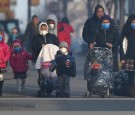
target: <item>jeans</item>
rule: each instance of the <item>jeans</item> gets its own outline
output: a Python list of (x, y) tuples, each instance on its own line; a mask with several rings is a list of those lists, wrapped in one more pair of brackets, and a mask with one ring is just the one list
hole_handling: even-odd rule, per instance
[(61, 97), (62, 96), (63, 98), (63, 96), (66, 97), (64, 96), (69, 97), (70, 95), (70, 77), (68, 76), (59, 76), (58, 78), (60, 87), (58, 91)]

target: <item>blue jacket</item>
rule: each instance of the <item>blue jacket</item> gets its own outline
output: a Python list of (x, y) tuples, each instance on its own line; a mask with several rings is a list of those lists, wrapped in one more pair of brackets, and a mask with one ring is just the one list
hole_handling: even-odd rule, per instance
[(64, 55), (59, 51), (58, 51), (55, 57), (55, 59), (52, 63), (52, 67), (51, 65), (50, 70), (51, 71), (53, 72), (56, 68), (56, 72), (58, 76), (64, 76), (75, 77), (76, 75), (76, 66), (74, 57), (73, 57), (71, 52), (68, 52), (68, 55)]

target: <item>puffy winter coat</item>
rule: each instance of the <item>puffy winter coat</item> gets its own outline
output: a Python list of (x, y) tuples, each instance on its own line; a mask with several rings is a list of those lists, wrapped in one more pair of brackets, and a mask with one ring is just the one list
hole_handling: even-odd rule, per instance
[[(11, 53), (12, 51), (11, 55), (10, 59), (9, 59), (11, 67), (12, 67), (14, 72), (26, 72), (27, 71), (29, 67), (28, 66), (28, 60), (32, 60), (32, 56), (25, 50), (24, 49), (22, 44), (20, 40), (15, 40), (13, 43)], [(22, 49), (22, 51), (18, 53), (15, 53), (14, 51), (14, 47), (15, 43), (19, 43), (21, 45)]]
[(60, 53), (62, 52), (58, 51), (56, 56), (55, 57), (55, 61), (53, 61), (53, 63), (51, 67), (50, 66), (50, 71), (54, 71), (56, 68), (56, 72), (58, 76), (63, 76), (66, 75), (64, 76), (75, 77), (76, 75), (76, 66), (74, 57), (73, 57), (71, 52), (68, 52), (68, 55), (64, 55)]
[[(5, 43), (4, 44), (4, 39), (3, 38), (2, 40), (0, 43), (0, 68), (6, 68), (6, 63), (9, 59), (10, 55), (10, 50), (9, 46)], [(2, 33), (3, 37), (4, 38), (4, 33), (3, 34)]]
[(118, 29), (111, 25), (111, 27), (110, 28), (106, 30), (100, 27), (98, 27), (100, 28), (93, 33), (94, 34), (92, 38), (90, 39), (89, 44), (92, 43), (94, 43), (95, 42), (97, 47), (108, 47), (109, 48), (107, 45), (107, 43), (110, 43), (114, 46), (112, 48), (113, 52), (116, 52), (119, 44), (119, 36)]
[(65, 23), (59, 22), (58, 25), (58, 38), (61, 43), (63, 41), (67, 42), (69, 47), (70, 47), (71, 43), (71, 35), (70, 34), (74, 32), (73, 27), (70, 25)]

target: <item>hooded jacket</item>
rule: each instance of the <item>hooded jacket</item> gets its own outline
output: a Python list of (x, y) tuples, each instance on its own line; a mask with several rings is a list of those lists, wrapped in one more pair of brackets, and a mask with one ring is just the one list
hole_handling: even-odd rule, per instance
[[(104, 8), (100, 5), (98, 4), (95, 8), (95, 9), (94, 13), (92, 17), (87, 19), (84, 25), (83, 32), (82, 31), (82, 36), (85, 42), (88, 43), (89, 46), (90, 39), (93, 37), (94, 34), (92, 33), (99, 28), (100, 24), (100, 20), (97, 16), (96, 13), (100, 7), (101, 8), (104, 10)], [(113, 20), (111, 18), (111, 22), (109, 22), (113, 24), (111, 25), (115, 25)]]
[[(25, 50), (24, 49), (24, 48), (21, 41), (17, 39), (17, 40), (14, 41), (11, 47), (11, 56), (9, 60), (10, 64), (13, 69), (14, 72), (26, 72), (28, 69), (28, 60), (32, 60), (32, 56)], [(21, 52), (17, 53), (14, 52), (14, 48), (15, 44), (19, 44), (21, 46), (22, 50)]]
[(57, 15), (51, 14), (47, 17), (47, 20), (53, 20), (55, 22), (55, 26), (54, 30), (50, 30), (49, 28), (49, 33), (54, 34), (57, 36), (57, 32), (58, 34), (57, 29), (58, 20), (56, 16)]
[(100, 25), (99, 29), (96, 30), (93, 34), (94, 34), (92, 38), (90, 40), (89, 44), (94, 43), (95, 41), (95, 45), (98, 47), (108, 47), (109, 48), (107, 45), (107, 43), (111, 43), (113, 45), (112, 50), (113, 48), (113, 52), (116, 52), (119, 44), (119, 36), (118, 29), (111, 25), (109, 29), (105, 30), (107, 29), (103, 29)]
[(34, 61), (36, 61), (37, 58), (43, 46), (44, 45), (49, 44), (53, 44), (57, 46), (59, 45), (59, 41), (57, 37), (53, 34), (48, 33), (48, 34), (45, 35), (47, 36), (40, 35), (40, 28), (42, 24), (48, 25), (46, 23), (42, 22), (41, 24), (40, 22), (39, 29), (39, 33), (33, 37), (32, 42), (31, 48), (34, 53), (35, 57)]
[(9, 59), (10, 55), (10, 50), (9, 46), (5, 43), (4, 42), (4, 35), (3, 31), (1, 31), (3, 38), (1, 42), (0, 43), (0, 68), (6, 68), (6, 63)]

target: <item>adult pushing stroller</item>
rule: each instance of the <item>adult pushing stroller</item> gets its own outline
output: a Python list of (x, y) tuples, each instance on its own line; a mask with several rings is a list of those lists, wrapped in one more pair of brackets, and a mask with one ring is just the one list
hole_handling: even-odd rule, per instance
[(39, 81), (40, 91), (38, 91), (38, 95), (42, 97), (45, 96), (52, 96), (52, 94), (51, 94), (55, 89), (57, 91), (59, 88), (59, 84), (58, 79), (55, 73), (56, 72), (50, 72), (49, 69), (51, 65), (51, 62), (44, 62), (42, 65), (40, 73), (40, 77), (38, 83)]
[[(83, 96), (87, 97), (91, 97), (94, 95), (92, 94), (97, 94), (101, 96), (102, 97), (109, 97), (111, 96), (111, 92), (113, 88), (113, 59), (111, 50), (107, 49), (109, 48), (99, 47), (95, 47), (89, 51), (87, 58), (87, 64), (84, 66), (88, 66), (87, 67), (88, 68), (86, 73), (85, 78), (87, 81), (87, 86), (88, 90), (86, 94)], [(86, 69), (86, 67), (84, 68)]]

